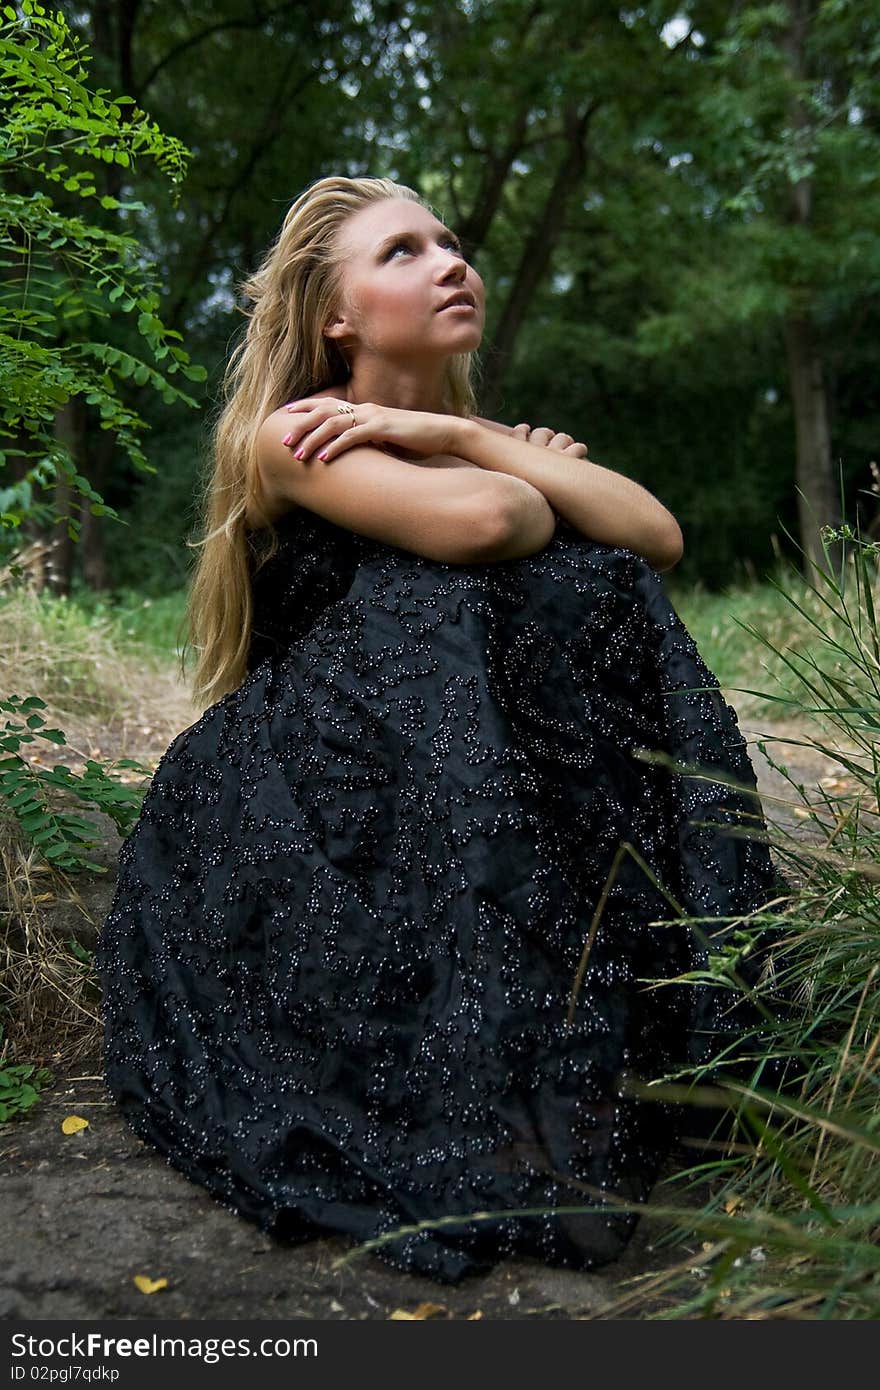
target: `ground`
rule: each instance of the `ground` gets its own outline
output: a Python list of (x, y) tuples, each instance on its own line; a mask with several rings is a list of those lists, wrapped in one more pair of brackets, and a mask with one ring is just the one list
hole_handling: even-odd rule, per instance
[[(0, 1318), (19, 1320), (74, 1319), (389, 1319), (395, 1316), (512, 1319), (572, 1319), (628, 1315), (621, 1299), (674, 1257), (657, 1222), (644, 1218), (622, 1261), (594, 1274), (567, 1271), (524, 1260), (500, 1262), (492, 1272), (452, 1287), (400, 1273), (367, 1254), (336, 1270), (330, 1264), (353, 1247), (345, 1237), (322, 1239), (297, 1247), (284, 1247), (222, 1207), (127, 1130), (103, 1085), (96, 1042), (72, 1064), (49, 1053), (40, 1060), (55, 1071), (55, 1081), (28, 1116), (0, 1126), (0, 1243), (5, 1253), (0, 1279)], [(155, 672), (146, 683), (135, 720), (123, 713), (96, 742), (94, 728), (79, 731), (83, 754), (137, 757), (153, 764), (175, 734), (197, 716), (172, 674)], [(749, 742), (768, 821), (805, 838), (816, 833), (799, 807), (790, 782), (770, 765), (753, 741), (760, 735), (809, 741), (809, 731), (801, 724), (776, 725), (740, 716), (740, 726)], [(109, 873), (80, 879), (70, 897), (59, 896), (50, 906), (57, 927), (89, 946), (109, 904), (118, 839), (109, 822), (101, 857)], [(839, 787), (846, 773), (839, 761), (812, 748), (773, 742), (767, 749), (816, 800), (821, 788)], [(88, 1127), (67, 1136), (60, 1122), (72, 1114), (89, 1120)], [(144, 1293), (133, 1281), (141, 1275), (168, 1283)], [(688, 1246), (696, 1259), (700, 1242)]]

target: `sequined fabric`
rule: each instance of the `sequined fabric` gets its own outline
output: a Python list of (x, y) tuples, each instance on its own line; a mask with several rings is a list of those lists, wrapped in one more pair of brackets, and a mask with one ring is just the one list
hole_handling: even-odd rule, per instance
[[(107, 1084), (132, 1129), (227, 1207), (288, 1242), (339, 1231), (360, 1242), (403, 1225), (460, 1215), (463, 1219), (377, 1246), (378, 1259), (450, 1283), (515, 1252), (580, 1269), (619, 1255), (636, 1219), (602, 1202), (601, 1192), (643, 1203), (674, 1138), (679, 1116), (670, 1106), (625, 1096), (627, 1078), (656, 1076), (705, 1052), (721, 1024), (719, 996), (681, 984), (646, 990), (645, 979), (667, 979), (701, 962), (703, 947), (687, 927), (649, 925), (675, 913), (633, 854), (625, 854), (607, 894), (578, 989), (574, 982), (618, 844), (626, 840), (686, 913), (713, 919), (747, 911), (769, 898), (775, 876), (766, 845), (726, 832), (761, 807), (755, 796), (638, 760), (632, 750), (653, 748), (756, 787), (737, 719), (664, 593), (659, 574), (631, 551), (588, 541), (562, 521), (544, 551), (519, 560), (468, 566), (441, 563), (362, 537), (298, 508), (279, 523), (280, 551), (253, 575), (256, 610), (248, 677), (172, 741), (155, 772), (137, 824), (120, 849), (118, 887), (99, 940)], [(504, 1212), (505, 1218), (468, 1222), (468, 1214)]]

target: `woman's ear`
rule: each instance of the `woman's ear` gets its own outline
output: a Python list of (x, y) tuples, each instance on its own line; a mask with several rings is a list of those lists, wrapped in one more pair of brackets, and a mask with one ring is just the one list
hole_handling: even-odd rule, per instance
[(347, 352), (351, 345), (351, 336), (350, 329), (345, 318), (340, 316), (332, 319), (324, 327), (323, 336), (334, 343), (337, 352), (342, 361), (347, 372), (351, 373), (351, 362), (348, 356)]
[(350, 327), (344, 315), (336, 315), (328, 321), (323, 330), (325, 336), (335, 340), (339, 340), (350, 332)]

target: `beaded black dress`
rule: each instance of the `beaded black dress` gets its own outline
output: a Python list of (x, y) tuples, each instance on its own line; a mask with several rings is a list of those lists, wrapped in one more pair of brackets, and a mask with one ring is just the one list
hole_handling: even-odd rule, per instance
[[(721, 991), (687, 982), (650, 988), (704, 963), (706, 935), (770, 898), (775, 882), (752, 766), (734, 714), (665, 594), (659, 573), (630, 550), (589, 541), (562, 520), (545, 550), (518, 560), (470, 565), (442, 563), (363, 537), (298, 507), (277, 523), (279, 551), (252, 571), (255, 611), (247, 678), (174, 739), (155, 770), (138, 822), (120, 849), (118, 886), (99, 938), (107, 1084), (131, 1129), (220, 1202), (286, 1243), (342, 1232), (360, 1243), (404, 1226), (428, 1225), (374, 1246), (375, 1256), (399, 1268), (453, 1283), (514, 1253), (581, 1269), (619, 1255), (637, 1218), (613, 1202), (643, 1203), (676, 1136), (678, 1111), (633, 1094), (632, 1079), (650, 1080), (706, 1055), (725, 1026)], [(651, 749), (725, 779), (689, 775), (636, 755)], [(703, 933), (677, 923), (673, 903), (704, 920)]]

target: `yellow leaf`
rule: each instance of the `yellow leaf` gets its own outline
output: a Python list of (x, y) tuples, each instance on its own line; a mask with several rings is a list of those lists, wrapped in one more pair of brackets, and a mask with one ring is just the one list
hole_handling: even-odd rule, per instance
[(478, 1310), (468, 1316), (467, 1320), (471, 1320), (482, 1319), (483, 1315), (481, 1310)]
[(427, 1301), (419, 1304), (414, 1311), (414, 1317), (421, 1319), (426, 1319), (443, 1314), (447, 1312), (445, 1305)]
[(141, 1292), (145, 1294), (152, 1294), (161, 1289), (167, 1287), (168, 1283), (167, 1278), (160, 1278), (154, 1281), (145, 1275), (140, 1274), (133, 1276), (133, 1281)]
[(70, 1115), (63, 1120), (61, 1126), (62, 1130), (65, 1135), (71, 1135), (89, 1127), (89, 1120), (76, 1115)]
[(427, 1301), (419, 1304), (411, 1314), (402, 1309), (397, 1309), (390, 1315), (391, 1319), (404, 1320), (424, 1320), (447, 1312), (447, 1308), (443, 1305)]

